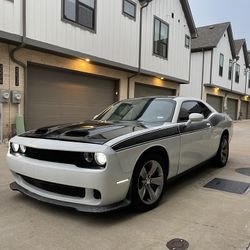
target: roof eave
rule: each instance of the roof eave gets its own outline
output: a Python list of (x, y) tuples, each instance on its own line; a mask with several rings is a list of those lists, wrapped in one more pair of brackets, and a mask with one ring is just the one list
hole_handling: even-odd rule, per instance
[(188, 0), (180, 0), (180, 2), (186, 18), (188, 26), (190, 30), (191, 36), (192, 38), (196, 38), (198, 36), (196, 27), (193, 17), (190, 6), (188, 2)]

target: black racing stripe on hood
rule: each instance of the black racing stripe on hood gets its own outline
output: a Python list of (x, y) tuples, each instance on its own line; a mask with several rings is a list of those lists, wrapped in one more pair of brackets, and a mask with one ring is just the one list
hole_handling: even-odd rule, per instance
[(87, 121), (83, 123), (73, 124), (60, 125), (41, 128), (36, 130), (30, 131), (19, 136), (24, 137), (42, 139), (59, 140), (63, 141), (78, 142), (98, 144), (103, 144), (110, 140), (123, 135), (147, 128), (146, 126), (137, 122), (114, 122), (92, 121)]
[(172, 136), (179, 135), (179, 127), (177, 126), (173, 127), (167, 128), (164, 129), (151, 132), (140, 135), (134, 137), (118, 143), (112, 146), (113, 150), (118, 151), (131, 147), (134, 147), (140, 144), (145, 143), (159, 139), (161, 139)]

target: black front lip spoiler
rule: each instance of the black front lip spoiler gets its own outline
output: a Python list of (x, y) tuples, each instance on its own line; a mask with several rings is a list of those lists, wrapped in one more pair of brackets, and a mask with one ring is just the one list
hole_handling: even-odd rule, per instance
[(24, 188), (15, 182), (14, 182), (10, 184), (10, 188), (14, 191), (18, 191), (26, 195), (39, 201), (59, 206), (67, 207), (72, 208), (80, 212), (95, 213), (103, 213), (121, 209), (129, 206), (131, 202), (127, 199), (122, 201), (121, 202), (105, 206), (96, 206), (84, 205), (73, 203), (56, 200), (44, 197), (31, 192), (28, 190)]

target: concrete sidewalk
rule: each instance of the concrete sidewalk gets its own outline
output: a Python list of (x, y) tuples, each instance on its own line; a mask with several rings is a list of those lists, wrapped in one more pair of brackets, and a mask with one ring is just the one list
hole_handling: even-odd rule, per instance
[(250, 242), (250, 192), (240, 195), (207, 189), (202, 187), (215, 177), (240, 181), (250, 183), (250, 177), (235, 173), (236, 168), (250, 168), (250, 121), (235, 122), (235, 133), (231, 145), (231, 152), (229, 162), (226, 168), (218, 169), (209, 166), (205, 166), (172, 183), (168, 188), (159, 207), (152, 211), (145, 213), (137, 213), (129, 209), (109, 214), (100, 215), (80, 213), (72, 210), (41, 203), (10, 190), (8, 186), (12, 179), (5, 162), (5, 156), (7, 149), (6, 145), (0, 145), (0, 250), (25, 250), (29, 249), (36, 250), (57, 250), (70, 249), (74, 250), (93, 249), (107, 250), (128, 249), (166, 249), (166, 243), (173, 238), (182, 238), (188, 241), (192, 250), (246, 250)]

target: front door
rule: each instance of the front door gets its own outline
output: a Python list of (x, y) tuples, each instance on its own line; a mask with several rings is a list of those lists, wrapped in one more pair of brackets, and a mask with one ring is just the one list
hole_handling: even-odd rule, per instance
[[(180, 111), (179, 118), (179, 125), (181, 136), (181, 144), (179, 166), (179, 174), (209, 159), (212, 155), (212, 148), (210, 143), (211, 133), (212, 133), (211, 129), (211, 125), (207, 117), (212, 113), (203, 103), (196, 101), (187, 101), (182, 104)], [(188, 126), (185, 125), (188, 120), (188, 118), (191, 113), (200, 113), (204, 115), (204, 119), (200, 122), (193, 122)]]

